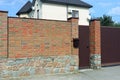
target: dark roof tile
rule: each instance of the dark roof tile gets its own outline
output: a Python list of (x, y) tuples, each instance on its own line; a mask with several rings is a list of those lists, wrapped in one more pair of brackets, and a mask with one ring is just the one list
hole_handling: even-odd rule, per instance
[(71, 5), (83, 7), (90, 8), (93, 6), (89, 4), (80, 0), (41, 0), (42, 2), (49, 3), (53, 3), (60, 4)]
[(22, 13), (29, 13), (32, 9), (31, 10), (32, 6), (32, 4), (29, 0), (17, 13), (16, 15), (18, 15)]

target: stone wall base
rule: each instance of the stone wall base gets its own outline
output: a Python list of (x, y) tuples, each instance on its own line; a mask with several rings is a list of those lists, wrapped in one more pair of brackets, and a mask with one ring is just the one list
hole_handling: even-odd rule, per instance
[(90, 64), (92, 69), (100, 69), (101, 67), (101, 55), (99, 54), (91, 54), (90, 59)]
[(15, 77), (30, 76), (44, 74), (51, 74), (62, 73), (66, 73), (73, 72), (78, 70), (78, 56), (76, 55), (68, 55), (64, 56), (43, 56), (31, 58), (17, 59), (0, 59), (0, 79), (5, 78), (11, 78)]

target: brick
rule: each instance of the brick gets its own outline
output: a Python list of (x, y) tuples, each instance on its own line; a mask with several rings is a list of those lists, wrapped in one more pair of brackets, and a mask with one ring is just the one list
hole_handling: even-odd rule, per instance
[[(15, 49), (10, 48), (10, 53), (8, 54), (17, 54), (16, 51), (13, 51), (14, 50), (19, 50), (19, 55), (16, 55), (16, 57), (20, 57), (20, 53), (22, 55), (23, 55), (27, 53), (28, 56), (37, 56), (42, 55), (46, 56), (55, 55), (60, 55), (71, 54), (71, 27), (70, 22), (53, 21), (45, 20), (38, 20), (28, 19), (12, 18), (8, 18), (9, 24), (9, 42), (10, 46), (9, 44), (9, 47), (12, 47)], [(64, 40), (65, 40), (66, 45), (62, 45)], [(11, 53), (11, 49), (12, 49), (12, 52), (14, 53)], [(17, 49), (18, 48), (20, 49)], [(31, 55), (32, 54), (34, 55)]]
[[(71, 18), (67, 20), (70, 21), (72, 25), (71, 24), (72, 30), (72, 37), (71, 35), (72, 39), (72, 40), (77, 38), (78, 40), (79, 36), (79, 31), (78, 33), (79, 29), (78, 31), (79, 27), (78, 29), (78, 18)], [(72, 54), (74, 55), (78, 55), (79, 53), (79, 48), (74, 48), (74, 46), (72, 44)], [(73, 44), (73, 40), (72, 43)]]
[(95, 69), (99, 69), (101, 66), (101, 60), (98, 56), (102, 57), (101, 56), (101, 40), (100, 27), (100, 21), (94, 20), (90, 22), (90, 29), (89, 27), (90, 31), (90, 56), (91, 68)]
[(7, 38), (8, 40), (7, 33), (7, 14), (9, 13), (5, 12), (0, 12), (0, 43), (2, 44), (0, 50), (1, 51), (2, 51), (4, 47), (4, 52), (0, 52), (0, 57), (7, 57)]
[[(73, 59), (73, 62), (78, 62), (73, 57), (72, 59), (71, 53), (75, 54), (75, 56), (79, 56), (76, 54), (78, 54), (77, 49), (71, 48), (72, 42), (71, 43), (72, 38), (78, 38), (78, 19), (71, 19), (71, 22), (60, 21), (44, 20), (27, 19), (7, 17), (7, 14), (5, 13), (1, 13), (0, 11), (0, 16), (2, 19), (0, 17), (0, 22), (2, 21), (2, 23), (0, 25), (0, 34), (0, 38), (1, 46), (0, 51), (0, 56), (5, 56), (9, 55), (9, 58), (15, 58), (15, 60), (11, 62), (8, 58), (8, 62), (2, 64), (6, 66), (9, 73), (14, 75), (16, 73), (17, 76), (28, 76), (35, 73), (38, 74), (51, 73), (51, 72), (55, 73), (64, 72), (63, 70), (68, 71), (72, 70), (73, 68), (70, 69), (70, 66), (78, 66), (77, 63), (75, 65), (71, 65)], [(6, 63), (10, 64), (9, 63), (9, 61), (12, 65), (7, 66)], [(74, 49), (73, 52), (71, 52), (72, 50), (70, 49)], [(6, 49), (8, 49), (7, 46), (9, 47), (9, 50)], [(9, 51), (9, 54), (6, 52)], [(71, 28), (71, 24), (72, 22), (72, 26)], [(25, 60), (21, 60), (21, 58), (23, 59)], [(19, 73), (19, 74), (17, 73), (18, 71)], [(7, 22), (8, 20), (8, 24)], [(8, 26), (8, 30), (7, 28)], [(72, 32), (71, 31), (72, 28)]]

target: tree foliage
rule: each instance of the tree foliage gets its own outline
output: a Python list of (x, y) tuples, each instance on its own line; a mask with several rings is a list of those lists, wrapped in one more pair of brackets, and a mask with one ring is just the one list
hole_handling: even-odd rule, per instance
[(102, 15), (104, 16), (97, 18), (100, 19), (102, 27), (103, 26), (113, 26), (114, 25), (114, 21), (113, 21), (111, 16), (106, 15)]
[(98, 17), (98, 18), (101, 22), (101, 26), (107, 26), (116, 27), (120, 27), (120, 22), (117, 23), (113, 21), (112, 16), (106, 15), (101, 16), (103, 17)]
[(116, 27), (120, 27), (120, 23), (114, 23), (114, 25), (112, 26)]

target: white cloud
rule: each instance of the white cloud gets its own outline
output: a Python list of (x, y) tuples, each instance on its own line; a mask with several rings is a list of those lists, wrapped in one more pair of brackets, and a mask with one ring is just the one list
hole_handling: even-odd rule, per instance
[(120, 6), (116, 7), (115, 7), (111, 9), (108, 13), (110, 15), (120, 15)]

